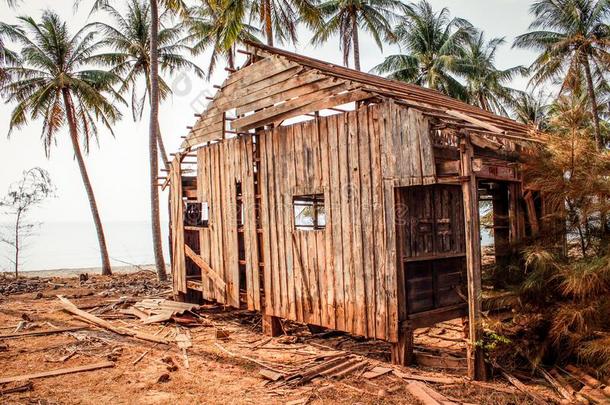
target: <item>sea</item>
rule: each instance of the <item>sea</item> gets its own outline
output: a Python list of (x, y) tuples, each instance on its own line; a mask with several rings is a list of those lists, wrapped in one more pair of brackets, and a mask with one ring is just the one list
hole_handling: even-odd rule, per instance
[[(93, 222), (44, 222), (26, 242), (21, 259), (22, 263), (19, 270), (24, 271), (89, 268), (101, 267), (101, 262), (98, 242)], [(142, 265), (154, 263), (154, 258), (150, 223), (145, 221), (139, 222), (109, 222), (103, 223), (110, 258), (112, 266)], [(8, 257), (14, 255), (14, 250), (4, 243), (0, 243), (0, 271), (12, 271), (12, 265)], [(168, 235), (168, 223), (161, 223), (164, 256), (169, 262)], [(0, 225), (1, 232), (5, 232), (7, 227)]]
[[(79, 222), (45, 222), (36, 230), (35, 234), (28, 239), (22, 252), (20, 271), (93, 268), (101, 267), (98, 243), (93, 223)], [(115, 266), (145, 265), (154, 263), (150, 222), (141, 222), (105, 222), (104, 227), (111, 264)], [(12, 266), (9, 258), (14, 255), (13, 249), (4, 243), (0, 243), (0, 271), (12, 271)], [(167, 263), (169, 263), (168, 223), (162, 223), (163, 252)], [(483, 246), (493, 244), (493, 236), (485, 229), (481, 233)], [(6, 231), (5, 226), (0, 225), (2, 232)]]

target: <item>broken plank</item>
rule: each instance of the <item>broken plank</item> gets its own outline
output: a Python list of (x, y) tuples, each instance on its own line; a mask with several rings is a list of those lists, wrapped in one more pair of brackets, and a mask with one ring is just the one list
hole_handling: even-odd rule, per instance
[(425, 388), (425, 386), (422, 382), (414, 381), (413, 382), (409, 382), (406, 386), (407, 391), (414, 397), (424, 405), (442, 405), (442, 403), (432, 396), (430, 394)]
[(533, 399), (535, 403), (540, 404), (545, 404), (548, 402), (535, 393), (524, 384), (520, 380), (503, 370), (501, 370), (502, 375), (512, 384), (518, 389)]
[(369, 379), (373, 379), (381, 376), (391, 372), (393, 371), (393, 369), (388, 367), (381, 367), (377, 366), (363, 374), (363, 377)]
[(108, 361), (103, 362), (80, 366), (67, 368), (64, 368), (29, 374), (25, 374), (16, 376), (0, 378), (0, 384), (35, 379), (39, 378), (43, 378), (61, 375), (76, 373), (95, 370), (114, 366), (114, 362)]
[(185, 250), (185, 254), (199, 267), (204, 271), (207, 276), (212, 280), (219, 290), (224, 291), (226, 290), (226, 284), (222, 278), (198, 255), (187, 245), (185, 244), (184, 248)]

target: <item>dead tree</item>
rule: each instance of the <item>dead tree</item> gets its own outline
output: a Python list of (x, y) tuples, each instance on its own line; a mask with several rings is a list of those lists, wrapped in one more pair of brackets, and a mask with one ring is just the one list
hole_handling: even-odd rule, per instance
[(19, 276), (20, 255), (24, 249), (26, 240), (33, 236), (35, 228), (39, 226), (41, 222), (34, 222), (30, 221), (27, 215), (32, 209), (38, 206), (47, 198), (54, 196), (55, 188), (52, 183), (48, 172), (41, 168), (36, 167), (23, 172), (22, 178), (18, 181), (10, 185), (7, 195), (0, 202), (0, 207), (5, 214), (12, 217), (11, 224), (6, 226), (7, 230), (0, 235), (0, 242), (7, 244), (14, 250), (14, 254), (8, 258), (13, 266), (15, 273), (15, 277)]

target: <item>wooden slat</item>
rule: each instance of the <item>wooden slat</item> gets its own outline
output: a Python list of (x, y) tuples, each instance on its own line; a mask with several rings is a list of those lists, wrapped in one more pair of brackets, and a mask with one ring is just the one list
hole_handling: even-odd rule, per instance
[(186, 266), (184, 252), (185, 241), (184, 240), (182, 191), (181, 160), (181, 155), (177, 155), (171, 163), (170, 173), (171, 181), (170, 185), (171, 207), (172, 243), (173, 251), (172, 264), (172, 277), (175, 291), (186, 293)]
[(335, 327), (340, 330), (345, 330), (345, 307), (343, 253), (342, 226), (341, 203), (345, 190), (342, 186), (340, 176), (339, 142), (337, 134), (338, 130), (338, 116), (334, 115), (325, 119), (327, 123), (327, 134), (329, 154), (329, 183), (328, 192), (330, 196), (327, 211), (330, 215), (331, 221), (328, 235), (332, 236), (332, 253), (327, 250), (327, 256), (332, 260), (334, 281), (333, 286), (335, 299), (334, 304)]
[(294, 229), (293, 219), (294, 215), (292, 204), (292, 198), (291, 191), (294, 187), (294, 126), (288, 126), (285, 130), (285, 135), (281, 143), (284, 158), (281, 163), (282, 177), (282, 189), (285, 196), (283, 200), (284, 230), (284, 242), (287, 283), (288, 309), (288, 319), (297, 320), (297, 306), (295, 290), (296, 275), (294, 253), (292, 243), (292, 233)]
[(308, 71), (299, 75), (295, 75), (284, 82), (278, 84), (258, 91), (238, 100), (237, 103), (236, 113), (238, 116), (248, 112), (253, 111), (270, 106), (276, 103), (300, 96), (335, 85), (337, 81), (331, 78), (327, 78), (314, 71)]
[(323, 264), (325, 272), (324, 283), (322, 290), (325, 295), (325, 301), (323, 311), (324, 315), (323, 322), (324, 326), (331, 328), (336, 328), (336, 321), (335, 306), (336, 308), (335, 293), (336, 287), (335, 282), (333, 248), (333, 218), (332, 199), (331, 194), (337, 192), (337, 190), (332, 191), (330, 181), (330, 167), (332, 163), (330, 161), (330, 156), (336, 157), (329, 149), (330, 142), (329, 125), (329, 118), (319, 119), (318, 126), (318, 143), (320, 151), (320, 160), (321, 182), (324, 191), (325, 211), (325, 218), (326, 222), (323, 241), (324, 245), (324, 260)]
[(354, 314), (355, 330), (357, 334), (365, 335), (366, 331), (364, 322), (366, 321), (366, 298), (363, 262), (362, 242), (361, 199), (360, 201), (361, 193), (359, 158), (358, 131), (358, 112), (350, 112), (348, 115), (348, 149), (350, 180), (350, 190), (351, 198), (350, 205), (351, 237), (352, 243), (353, 279), (354, 294), (353, 298), (355, 302)]
[(260, 201), (261, 205), (260, 210), (262, 230), (263, 230), (263, 249), (265, 305), (264, 313), (268, 315), (273, 315), (273, 304), (272, 277), (273, 273), (271, 255), (271, 248), (270, 225), (269, 211), (270, 197), (267, 184), (270, 172), (268, 158), (266, 153), (267, 143), (271, 142), (272, 135), (271, 131), (260, 132), (259, 140), (260, 156), (260, 189), (261, 197)]
[(382, 159), (381, 154), (381, 132), (384, 128), (383, 117), (379, 112), (379, 105), (370, 108), (369, 122), (371, 157), (372, 197), (373, 217), (374, 219), (372, 232), (374, 236), (374, 264), (373, 268), (374, 276), (375, 315), (374, 313), (375, 331), (375, 338), (386, 339), (386, 328), (387, 306), (385, 282), (385, 277), (384, 254), (386, 250), (385, 240), (384, 213), (383, 204), (384, 200), (383, 187), (383, 176), (381, 163)]
[(284, 103), (266, 108), (263, 110), (236, 120), (231, 123), (232, 128), (238, 130), (244, 130), (260, 126), (260, 123), (266, 123), (275, 121), (274, 117), (304, 106), (321, 99), (325, 99), (343, 91), (348, 87), (345, 83), (338, 83), (332, 87), (316, 91), (288, 101)]
[(342, 253), (344, 280), (345, 313), (345, 329), (349, 331), (354, 331), (355, 303), (354, 264), (352, 258), (353, 251), (352, 238), (351, 216), (350, 211), (352, 202), (351, 183), (349, 170), (348, 151), (348, 114), (341, 114), (338, 118), (338, 133), (339, 157), (340, 179), (342, 195), (341, 200), (342, 234), (342, 240), (343, 246)]
[(370, 131), (374, 128), (369, 123), (369, 117), (370, 109), (367, 107), (362, 107), (357, 111), (358, 117), (359, 166), (361, 193), (360, 192), (361, 202), (362, 242), (364, 282), (365, 306), (365, 328), (367, 337), (375, 337), (375, 312), (376, 314), (375, 289), (374, 244), (373, 240), (374, 234), (373, 218), (372, 191), (371, 142), (373, 138)]

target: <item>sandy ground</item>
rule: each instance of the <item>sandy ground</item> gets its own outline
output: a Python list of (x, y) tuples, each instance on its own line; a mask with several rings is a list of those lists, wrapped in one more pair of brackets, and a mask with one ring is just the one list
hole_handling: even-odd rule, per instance
[[(338, 351), (355, 354), (375, 365), (389, 366), (389, 347), (388, 343), (358, 338), (343, 334), (312, 335), (303, 325), (284, 323), (288, 337), (269, 338), (261, 334), (260, 316), (244, 310), (229, 310), (213, 305), (205, 305), (197, 311), (201, 319), (189, 327), (172, 323), (143, 325), (138, 319), (121, 314), (118, 310), (131, 304), (116, 305), (118, 298), (131, 302), (154, 296), (169, 297), (170, 285), (157, 283), (152, 272), (136, 272), (127, 270), (112, 277), (92, 276), (85, 283), (62, 272), (62, 277), (34, 278), (22, 286), (22, 291), (6, 292), (13, 279), (0, 278), (0, 335), (11, 334), (20, 323), (25, 327), (20, 333), (77, 325), (88, 326), (84, 330), (36, 337), (0, 338), (0, 378), (112, 360), (114, 367), (73, 374), (32, 380), (33, 386), (30, 391), (0, 395), (0, 404), (77, 404), (102, 403), (124, 404), (215, 403), (244, 404), (318, 404), (351, 403), (355, 404), (418, 403), (406, 389), (407, 381), (390, 373), (374, 379), (363, 378), (361, 370), (340, 379), (318, 379), (302, 386), (290, 387), (268, 381), (261, 376), (259, 363), (293, 371), (320, 355)], [(420, 375), (459, 377), (459, 383), (427, 385), (456, 403), (507, 404), (530, 403), (527, 397), (504, 382), (496, 381), (487, 388), (472, 384), (463, 378), (464, 370), (439, 371), (421, 367), (417, 368), (398, 368), (404, 372)], [(150, 343), (116, 334), (84, 323), (61, 309), (57, 294), (64, 295), (80, 308), (98, 314), (113, 324), (170, 338), (179, 333), (189, 335), (193, 346), (187, 350), (189, 365), (187, 369), (181, 350), (175, 344), (165, 345)], [(452, 351), (463, 351), (458, 323), (417, 331), (416, 345), (432, 345)], [(0, 385), (1, 391), (21, 384), (16, 383)], [(218, 330), (226, 332), (227, 338), (217, 338)]]

